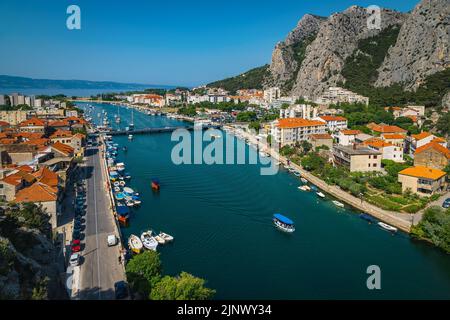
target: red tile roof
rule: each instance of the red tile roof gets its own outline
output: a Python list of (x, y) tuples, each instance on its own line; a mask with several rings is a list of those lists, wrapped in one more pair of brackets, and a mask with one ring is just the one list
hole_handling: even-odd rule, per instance
[(73, 148), (70, 146), (59, 142), (55, 142), (57, 143), (52, 144), (52, 148), (53, 148), (64, 154), (68, 155), (68, 156), (74, 152), (74, 148)]
[(431, 142), (429, 143), (416, 149), (415, 154), (415, 155), (427, 150), (431, 148), (446, 156), (447, 159), (450, 159), (450, 150), (446, 148), (440, 144), (435, 142)]
[(353, 130), (347, 129), (345, 130), (341, 130), (340, 132), (345, 135), (356, 135), (361, 133), (361, 131), (359, 130)]
[(17, 202), (41, 202), (56, 201), (57, 197), (58, 189), (54, 188), (41, 183), (37, 182), (26, 188), (19, 190), (16, 195), (15, 200)]
[(348, 120), (344, 117), (338, 116), (320, 116), (320, 118), (326, 121), (346, 121)]
[(39, 182), (47, 185), (53, 187), (57, 187), (58, 185), (58, 176), (57, 174), (46, 167), (42, 167), (41, 169), (34, 173), (33, 172), (33, 176), (35, 176)]
[(284, 119), (279, 119), (278, 122), (277, 126), (280, 128), (285, 128), (283, 129), (290, 128), (306, 127), (317, 126), (322, 126), (326, 125), (323, 122), (315, 120), (311, 120), (300, 118), (282, 118)]
[(22, 123), (19, 123), (19, 127), (36, 126), (45, 126), (46, 124), (46, 122), (38, 118), (34, 118), (36, 117), (20, 122)]
[(23, 180), (22, 176), (19, 175), (15, 173), (13, 174), (12, 174), (3, 178), (1, 181), (4, 183), (6, 183), (12, 185), (17, 186), (21, 184)]
[(50, 137), (50, 139), (59, 138), (67, 138), (72, 137), (72, 132), (67, 130), (57, 130), (57, 131), (53, 133)]

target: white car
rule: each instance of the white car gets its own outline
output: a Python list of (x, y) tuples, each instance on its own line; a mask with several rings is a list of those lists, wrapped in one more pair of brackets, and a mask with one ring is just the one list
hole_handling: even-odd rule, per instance
[(116, 245), (118, 241), (117, 237), (113, 234), (109, 235), (108, 234), (107, 242), (108, 246), (114, 246)]
[(70, 257), (69, 262), (71, 266), (78, 266), (80, 262), (80, 255), (77, 253), (73, 253)]

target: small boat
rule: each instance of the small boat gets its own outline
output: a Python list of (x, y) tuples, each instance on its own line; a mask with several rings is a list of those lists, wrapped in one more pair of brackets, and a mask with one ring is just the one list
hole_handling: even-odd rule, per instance
[(305, 185), (299, 187), (297, 188), (303, 191), (310, 191), (311, 189), (309, 186)]
[(150, 229), (149, 231), (143, 232), (141, 236), (141, 239), (142, 243), (146, 249), (156, 251), (156, 249), (158, 245), (158, 243), (152, 235), (152, 231)]
[(392, 232), (397, 232), (398, 230), (397, 228), (390, 225), (382, 222), (378, 222), (378, 225), (385, 230)]
[(308, 183), (308, 179), (307, 181), (306, 179), (302, 177), (300, 180), (304, 183), (306, 183), (304, 184)]
[(315, 193), (321, 198), (325, 198), (325, 195), (321, 192), (320, 191)]
[(115, 181), (113, 184), (114, 187), (119, 187), (120, 185), (119, 181)]
[(160, 244), (165, 244), (166, 241), (161, 236), (157, 235), (153, 237), (155, 238), (154, 239)]
[(151, 186), (154, 191), (155, 190), (160, 190), (160, 184), (158, 180), (154, 179), (153, 181), (152, 179)]
[(131, 207), (135, 206), (134, 205), (134, 201), (130, 200), (126, 200), (126, 202), (125, 200), (126, 206)]
[(294, 222), (290, 219), (280, 214), (274, 214), (273, 217), (273, 222), (276, 227), (281, 230), (285, 232), (291, 233), (295, 231), (295, 229)]
[(378, 221), (371, 216), (367, 214), (363, 213), (359, 215), (360, 218), (369, 222), (370, 223), (374, 223)]
[(132, 234), (129, 238), (128, 243), (129, 247), (133, 252), (138, 254), (141, 253), (143, 246), (143, 242), (137, 236)]
[(141, 200), (135, 199), (137, 200), (132, 200), (135, 206), (137, 206), (141, 204), (142, 203)]
[(131, 133), (128, 137), (129, 140), (132, 140), (133, 139), (133, 135)]
[(121, 187), (115, 186), (114, 188), (114, 192), (120, 192), (121, 191), (120, 188)]
[(300, 172), (296, 171), (293, 172), (295, 176), (299, 177), (300, 176)]
[(311, 185), (311, 190), (316, 191), (317, 193), (318, 189), (315, 185)]
[(334, 200), (333, 201), (332, 200), (333, 204), (337, 206), (338, 207), (339, 207), (343, 208), (344, 206), (344, 204), (338, 201)]
[(123, 181), (120, 181), (119, 184), (122, 188), (123, 187), (127, 184)]
[(131, 175), (129, 173), (125, 173), (124, 176), (125, 179), (127, 180), (131, 179)]
[(170, 235), (163, 232), (161, 232), (160, 231), (159, 236), (165, 240), (165, 242), (170, 242), (174, 240), (174, 237)]

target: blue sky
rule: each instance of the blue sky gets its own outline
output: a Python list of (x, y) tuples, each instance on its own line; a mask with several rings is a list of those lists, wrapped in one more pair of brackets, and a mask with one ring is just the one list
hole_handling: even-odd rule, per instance
[[(405, 12), (411, 10), (419, 0), (388, 1), (384, 0), (361, 1), (357, 0), (284, 0), (172, 1), (149, 0), (145, 1), (53, 0), (1, 0), (0, 39), (2, 46), (0, 53), (0, 74), (16, 75), (38, 78), (63, 79), (78, 79), (177, 85), (197, 85), (224, 78), (270, 62), (272, 50), (277, 41), (282, 40), (304, 14), (309, 13), (326, 16), (355, 4), (367, 7), (373, 4)], [(80, 5), (82, 29), (69, 31), (66, 27), (66, 8), (72, 4)]]

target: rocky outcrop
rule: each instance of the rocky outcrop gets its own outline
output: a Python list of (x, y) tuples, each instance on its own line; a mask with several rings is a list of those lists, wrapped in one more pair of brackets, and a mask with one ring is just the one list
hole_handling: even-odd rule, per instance
[(6, 212), (0, 212), (0, 299), (61, 299), (66, 297), (65, 292), (63, 288), (59, 277), (58, 252), (48, 235), (44, 234), (49, 226), (48, 221), (43, 220), (38, 228), (29, 228), (29, 224), (34, 224), (36, 220), (31, 216), (37, 212), (28, 209), (7, 208)]
[(379, 69), (379, 75), (375, 85), (381, 87), (389, 86), (396, 83), (402, 84), (406, 90), (416, 90), (423, 82), (426, 77), (450, 67), (450, 0), (423, 0), (417, 5), (403, 25), (401, 29), (395, 46), (391, 47), (383, 63)]
[(393, 25), (401, 25), (406, 18), (406, 15), (392, 10), (382, 9), (381, 14), (381, 29), (368, 28), (368, 21), (370, 16), (366, 9), (358, 6), (352, 6), (343, 12), (334, 14), (327, 19), (326, 22), (322, 23), (316, 38), (306, 49), (306, 55), (301, 66), (291, 93), (294, 95), (307, 97), (311, 99), (317, 98), (327, 89), (331, 86), (336, 86), (337, 83), (345, 80), (341, 74), (346, 58), (350, 56), (357, 47), (359, 41), (376, 35), (381, 31)]
[(278, 43), (275, 48), (272, 54), (272, 58), (269, 70), (270, 74), (265, 80), (265, 87), (273, 86), (284, 87), (287, 82), (294, 80), (293, 78), (298, 71), (300, 62), (297, 55), (298, 51), (296, 49), (301, 46), (302, 42), (310, 39), (316, 36), (321, 24), (327, 18), (306, 14), (298, 23), (295, 29), (290, 32), (284, 41)]

